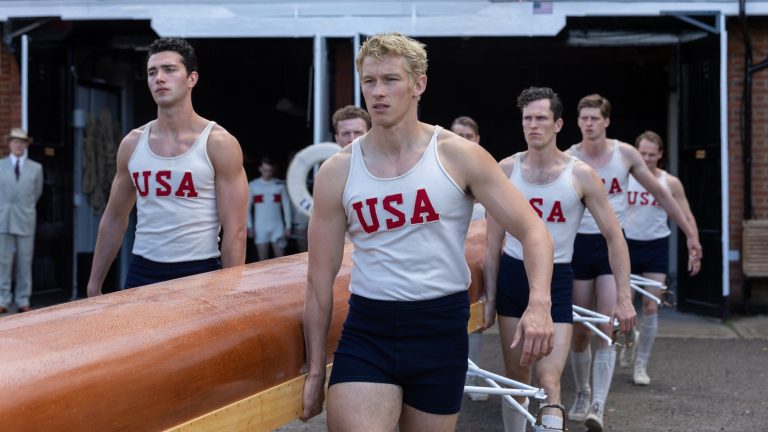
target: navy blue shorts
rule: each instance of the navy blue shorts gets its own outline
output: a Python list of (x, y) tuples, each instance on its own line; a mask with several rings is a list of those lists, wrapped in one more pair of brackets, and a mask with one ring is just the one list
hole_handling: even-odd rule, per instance
[[(528, 305), (529, 297), (529, 287), (523, 261), (514, 258), (506, 254), (502, 254), (497, 281), (497, 290), (496, 309), (498, 314), (502, 316), (520, 318)], [(563, 264), (554, 264), (551, 289), (551, 315), (554, 323), (573, 323), (572, 297), (573, 293), (573, 272), (569, 263)]]
[(165, 263), (152, 261), (137, 255), (133, 255), (126, 278), (125, 288), (130, 288), (152, 284), (197, 274), (221, 269), (221, 263), (219, 258), (212, 258), (201, 260), (181, 262)]
[(574, 279), (581, 280), (590, 280), (602, 275), (611, 275), (612, 271), (609, 263), (607, 242), (602, 234), (582, 234), (578, 233), (574, 242), (574, 251), (571, 264), (572, 266)]
[(329, 385), (347, 382), (366, 382), (392, 384), (402, 387), (404, 403), (419, 410), (430, 413), (444, 415), (454, 414), (460, 411), (466, 372), (468, 367), (468, 345), (467, 328), (469, 316), (469, 301), (467, 292), (463, 291), (440, 298), (420, 301), (383, 301), (352, 295), (349, 301), (349, 310), (335, 354)]
[(644, 241), (627, 239), (627, 243), (630, 255), (632, 273), (636, 274), (649, 273), (655, 273), (668, 274), (669, 244), (669, 237), (665, 237), (659, 239)]

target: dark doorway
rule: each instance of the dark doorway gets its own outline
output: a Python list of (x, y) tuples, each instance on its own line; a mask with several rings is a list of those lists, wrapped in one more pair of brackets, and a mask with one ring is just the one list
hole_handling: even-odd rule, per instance
[[(701, 272), (697, 277), (690, 277), (683, 267), (679, 270), (679, 309), (723, 318), (727, 312), (727, 306), (722, 287), (722, 205), (720, 124), (719, 120), (720, 104), (719, 90), (720, 76), (719, 35), (712, 35), (706, 39), (681, 45), (679, 69), (680, 95), (680, 178), (685, 188), (692, 211), (696, 218), (704, 254)], [(687, 251), (684, 236), (680, 236), (678, 260), (681, 264), (687, 263)]]
[[(202, 116), (218, 122), (238, 139), (243, 149), (245, 161), (245, 167), (249, 180), (258, 176), (258, 164), (261, 157), (267, 156), (277, 163), (276, 177), (284, 178), (290, 154), (312, 143), (312, 110), (310, 93), (311, 71), (313, 60), (313, 42), (311, 38), (282, 39), (253, 38), (249, 39), (190, 39), (196, 49), (200, 63), (200, 80), (193, 93), (193, 99), (196, 111)], [(143, 96), (151, 102), (150, 94), (140, 88), (136, 99)], [(154, 117), (154, 110), (149, 113), (148, 120)]]
[(576, 123), (576, 106), (580, 98), (591, 93), (599, 93), (611, 101), (613, 110), (608, 136), (632, 143), (635, 136), (648, 129), (667, 131), (667, 101), (670, 90), (670, 72), (674, 59), (674, 47), (571, 47), (561, 38), (438, 38), (425, 40), (430, 55), (428, 91), (422, 98), (421, 114), (422, 120), (449, 127), (452, 119), (460, 115), (469, 115), (479, 123), (482, 145), (498, 159), (525, 149), (519, 110), (516, 105), (516, 99), (520, 92), (530, 86), (550, 86), (560, 95), (565, 107), (563, 115), (564, 126), (558, 136), (558, 146), (563, 150), (580, 140), (580, 133)]

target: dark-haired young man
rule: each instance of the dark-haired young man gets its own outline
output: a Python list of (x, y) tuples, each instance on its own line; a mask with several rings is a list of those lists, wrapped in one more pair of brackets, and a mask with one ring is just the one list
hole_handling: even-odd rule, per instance
[[(242, 264), (245, 260), (246, 217), (248, 190), (241, 149), (237, 140), (221, 126), (198, 115), (193, 108), (191, 94), (198, 81), (197, 60), (193, 47), (186, 40), (175, 38), (160, 38), (151, 45), (147, 61), (147, 84), (158, 108), (157, 119), (130, 132), (120, 144), (117, 157), (117, 169), (107, 206), (100, 223), (88, 288), (88, 296), (100, 295), (105, 276), (121, 245), (133, 205), (137, 206), (136, 238), (125, 287), (135, 287)], [(221, 250), (218, 245), (222, 227)]]
[[(563, 105), (559, 97), (550, 87), (530, 87), (521, 93), (517, 101), (522, 114), (522, 123), (527, 149), (502, 160), (499, 165), (512, 183), (526, 198), (535, 212), (544, 222), (554, 242), (554, 265), (551, 289), (551, 312), (554, 325), (554, 347), (552, 353), (536, 363), (535, 371), (538, 384), (544, 388), (549, 406), (542, 410), (541, 424), (549, 430), (565, 430), (561, 410), (556, 408), (560, 403), (560, 379), (568, 357), (573, 325), (573, 274), (571, 267), (575, 239), (585, 207), (593, 214), (601, 236), (607, 244), (615, 284), (623, 291), (629, 291), (630, 270), (629, 257), (620, 226), (596, 173), (591, 167), (557, 148), (556, 138), (563, 125), (562, 115)], [(486, 297), (494, 300), (498, 316), (505, 368), (508, 378), (527, 383), (531, 380), (532, 366), (520, 364), (520, 347), (510, 348), (510, 343), (516, 331), (520, 317), (529, 300), (527, 276), (521, 243), (506, 232), (493, 217), (488, 216), (486, 253), (484, 264)], [(512, 405), (502, 400), (502, 414), (505, 432), (521, 432), (526, 430), (527, 419), (515, 411)], [(617, 316), (627, 331), (634, 323), (634, 316)], [(525, 405), (524, 397), (517, 400)]]

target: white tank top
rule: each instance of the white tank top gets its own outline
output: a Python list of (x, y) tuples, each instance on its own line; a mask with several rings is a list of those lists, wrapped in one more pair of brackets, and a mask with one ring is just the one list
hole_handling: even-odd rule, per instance
[[(653, 195), (644, 188), (634, 177), (630, 176), (627, 195), (629, 207), (624, 227), (626, 238), (636, 240), (653, 240), (668, 237), (671, 232), (667, 223), (668, 217), (666, 212), (657, 202)], [(661, 175), (658, 180), (662, 187), (669, 191), (667, 173), (661, 169)]]
[[(514, 155), (515, 163), (513, 170), (509, 178), (512, 183), (528, 200), (534, 210), (544, 222), (553, 240), (554, 246), (554, 263), (570, 263), (573, 255), (573, 245), (577, 230), (585, 208), (573, 185), (573, 169), (576, 159), (572, 156), (567, 166), (554, 181), (545, 185), (532, 184), (524, 180), (520, 163), (519, 153)], [(523, 260), (523, 252), (521, 243), (510, 234), (505, 234), (504, 253), (519, 260)]]
[[(613, 140), (612, 156), (608, 163), (599, 169), (594, 167), (599, 176), (603, 181), (605, 190), (608, 194), (608, 200), (616, 215), (620, 226), (624, 227), (624, 221), (628, 205), (626, 195), (628, 185), (629, 169), (622, 160), (619, 148), (619, 141)], [(582, 218), (578, 233), (585, 234), (599, 234), (600, 231), (594, 218), (587, 208)], [(581, 154), (573, 145), (570, 149), (570, 153), (574, 156), (586, 162), (585, 158)]]
[(249, 196), (250, 200), (248, 211), (247, 228), (266, 229), (270, 230), (279, 228), (284, 230), (286, 226), (290, 227), (292, 223), (291, 216), (291, 207), (284, 180), (272, 178), (267, 182), (260, 177), (249, 182)]
[(151, 122), (146, 125), (128, 164), (137, 196), (137, 224), (133, 254), (158, 262), (179, 262), (206, 259), (221, 256), (218, 247), (220, 222), (218, 217), (213, 168), (206, 151), (208, 135), (216, 122), (210, 122), (205, 129), (186, 152), (178, 156), (166, 157), (155, 155), (148, 145)]
[(353, 265), (350, 288), (351, 293), (373, 299), (414, 301), (437, 298), (467, 289), (470, 282), (470, 274), (464, 253), (464, 245), (474, 202), (447, 173), (438, 158), (437, 141), (441, 128), (436, 126), (433, 136), (419, 161), (407, 173), (391, 178), (377, 178), (367, 170), (358, 138), (353, 143), (349, 174), (343, 195), (343, 203), (347, 217), (347, 230), (355, 247), (352, 255)]

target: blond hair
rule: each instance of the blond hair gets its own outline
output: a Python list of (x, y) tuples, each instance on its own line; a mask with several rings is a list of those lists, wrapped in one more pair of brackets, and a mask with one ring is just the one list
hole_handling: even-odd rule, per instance
[(387, 54), (403, 57), (404, 61), (404, 67), (410, 78), (410, 82), (413, 83), (422, 75), (426, 75), (427, 69), (427, 54), (425, 48), (426, 45), (402, 34), (396, 33), (386, 33), (376, 34), (368, 37), (361, 47), (358, 53), (355, 61), (358, 75), (362, 74), (362, 63), (366, 57), (373, 57), (380, 60)]

